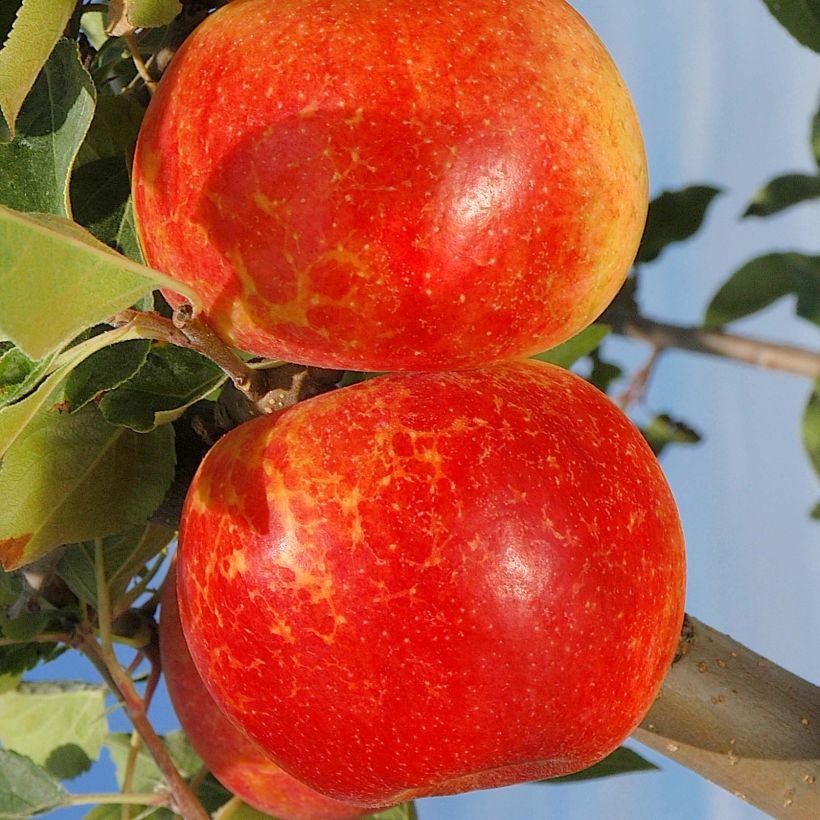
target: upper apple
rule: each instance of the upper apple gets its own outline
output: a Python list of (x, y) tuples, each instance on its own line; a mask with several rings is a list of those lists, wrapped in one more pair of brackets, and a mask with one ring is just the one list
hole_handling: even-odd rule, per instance
[(563, 341), (592, 321), (613, 298), (633, 261), (646, 215), (647, 181), (642, 139), (630, 97), (607, 51), (580, 16), (562, 0), (246, 0), (219, 9), (192, 34), (174, 58), (149, 107), (133, 160), (134, 206), (147, 262), (200, 292), (210, 324), (230, 343), (257, 354), (325, 367), (376, 370), (463, 369), (541, 351)]

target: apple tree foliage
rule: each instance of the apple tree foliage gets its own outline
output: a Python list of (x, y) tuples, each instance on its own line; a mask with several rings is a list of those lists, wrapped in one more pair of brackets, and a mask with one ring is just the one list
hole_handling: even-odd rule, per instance
[[(104, 800), (135, 803), (132, 816), (170, 815), (161, 771), (145, 747), (108, 729), (113, 664), (127, 663), (148, 698), (156, 669), (155, 612), (166, 559), (174, 544), (174, 515), (167, 503), (188, 463), (201, 457), (222, 411), (226, 373), (200, 351), (173, 343), (167, 306), (156, 291), (169, 282), (143, 265), (130, 204), (130, 160), (151, 84), (186, 33), (219, 3), (169, 0), (3, 0), (0, 11), (0, 563), (0, 818), (22, 818), (89, 801), (65, 784), (90, 767), (106, 747), (116, 764), (117, 782)], [(573, 339), (539, 357), (576, 370), (628, 404), (645, 373), (630, 374), (608, 357), (606, 337), (640, 316), (640, 282), (670, 244), (687, 240), (703, 226), (719, 188), (698, 185), (656, 195), (632, 275), (607, 315)], [(753, 258), (725, 279), (707, 307), (700, 330), (717, 331), (784, 298), (793, 297), (798, 318), (820, 325), (820, 255), (782, 251)], [(763, 218), (820, 196), (820, 112), (809, 129), (816, 165), (766, 181), (753, 195), (742, 218)], [(161, 739), (167, 754), (208, 811), (218, 814), (232, 796), (207, 772), (179, 730)], [(78, 649), (98, 664), (103, 683), (26, 683), (24, 672)], [(820, 52), (820, 3), (797, 0), (764, 1), (772, 13), (803, 45)], [(662, 413), (640, 419), (656, 453), (675, 443), (695, 444), (700, 436), (683, 421)], [(809, 459), (820, 475), (820, 380), (807, 399), (802, 436)], [(653, 767), (626, 748), (575, 779), (637, 771)], [(415, 816), (407, 804), (378, 814), (385, 820)], [(100, 805), (88, 817), (121, 816), (119, 807)], [(233, 803), (231, 817), (262, 816)], [(106, 638), (119, 645), (116, 656), (99, 651)], [(341, 382), (356, 381), (362, 374), (345, 374)], [(810, 513), (820, 520), (820, 504)]]

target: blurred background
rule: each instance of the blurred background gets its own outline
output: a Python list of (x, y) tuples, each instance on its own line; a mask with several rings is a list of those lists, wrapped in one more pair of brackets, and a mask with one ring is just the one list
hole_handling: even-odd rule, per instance
[[(681, 324), (698, 324), (712, 294), (731, 272), (759, 253), (778, 249), (820, 253), (820, 203), (804, 204), (768, 219), (739, 219), (756, 190), (771, 178), (789, 171), (813, 172), (808, 130), (820, 98), (820, 57), (794, 41), (758, 0), (690, 0), (680, 3), (639, 0), (574, 0), (574, 4), (606, 43), (631, 90), (643, 125), (649, 160), (652, 195), (700, 182), (723, 189), (696, 238), (671, 248), (643, 271), (639, 298), (645, 316)], [(690, 572), (687, 611), (806, 679), (820, 683), (820, 523), (810, 521), (808, 513), (820, 497), (820, 487), (800, 443), (800, 420), (811, 386), (807, 379), (672, 350), (664, 354), (654, 370), (640, 415), (667, 411), (696, 428), (705, 438), (699, 446), (669, 448), (661, 459), (680, 507), (687, 539)], [(764, 815), (665, 758), (631, 744), (662, 770), (579, 784), (523, 786), (418, 802), (421, 820), (487, 820), (621, 818), (637, 820), (751, 820)], [(793, 317), (793, 303), (786, 299), (765, 312), (732, 325), (732, 331), (819, 350), (817, 328)], [(606, 358), (635, 367), (642, 365), (651, 353), (645, 345), (613, 337), (605, 343)], [(47, 665), (29, 677), (98, 679), (96, 673), (78, 657)], [(91, 772), (71, 784), (73, 792), (111, 790), (114, 770), (106, 757)], [(178, 726), (163, 692), (152, 706), (152, 717), (161, 732)], [(111, 715), (112, 730), (125, 730), (129, 726), (118, 711)], [(52, 815), (67, 820), (85, 815), (74, 808)]]

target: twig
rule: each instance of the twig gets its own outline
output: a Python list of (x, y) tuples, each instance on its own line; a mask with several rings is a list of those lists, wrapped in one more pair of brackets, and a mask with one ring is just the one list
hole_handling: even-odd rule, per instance
[(625, 410), (633, 404), (642, 400), (646, 393), (649, 380), (662, 352), (661, 348), (653, 347), (652, 353), (644, 365), (639, 368), (633, 375), (627, 387), (621, 395), (618, 400), (619, 405)]
[(146, 702), (137, 691), (132, 680), (121, 666), (113, 650), (110, 611), (109, 589), (105, 575), (104, 558), (101, 538), (95, 541), (95, 577), (97, 588), (99, 629), (102, 641), (98, 643), (88, 631), (81, 633), (81, 649), (101, 673), (113, 692), (123, 704), (130, 719), (151, 754), (169, 786), (176, 809), (188, 820), (208, 820), (208, 815), (177, 769), (160, 737), (156, 733), (148, 719)]
[[(133, 604), (140, 596), (146, 592), (157, 573), (161, 568), (165, 560), (167, 548), (163, 548), (152, 566), (150, 566), (144, 577), (133, 587), (128, 591), (118, 603), (114, 610), (113, 617), (115, 618), (129, 610)], [(156, 603), (153, 609), (147, 608), (144, 604), (139, 608), (148, 615), (153, 615), (153, 611), (156, 607)], [(156, 594), (153, 593), (147, 604), (158, 600)]]
[[(122, 785), (122, 792), (125, 793), (131, 790), (135, 774), (139, 751), (141, 744), (141, 737), (135, 729), (131, 734), (129, 749)], [(131, 812), (129, 804), (123, 803), (121, 809), (121, 820), (131, 820)]]
[(95, 580), (97, 596), (97, 608), (99, 629), (102, 645), (103, 657), (114, 654), (112, 638), (111, 619), (110, 594), (107, 580), (105, 575), (104, 546), (102, 538), (96, 538), (94, 542), (95, 552)]
[(140, 77), (151, 95), (156, 91), (156, 83), (151, 76), (141, 55), (133, 33), (126, 33), (122, 35), (128, 48), (137, 71)]
[(820, 378), (820, 353), (799, 347), (692, 326), (681, 326), (657, 321), (641, 316), (629, 315), (620, 309), (612, 308), (601, 317), (618, 334), (648, 342), (659, 350), (674, 348), (718, 356), (757, 366), (791, 373), (813, 379)]
[(30, 642), (47, 643), (70, 643), (73, 637), (66, 633), (43, 633), (21, 639), (0, 638), (0, 647), (5, 646), (11, 646), (30, 643)]
[(167, 806), (170, 802), (168, 796), (159, 792), (137, 793), (96, 793), (72, 794), (65, 800), (65, 804), (77, 806), (81, 805), (102, 804), (142, 805), (151, 806)]

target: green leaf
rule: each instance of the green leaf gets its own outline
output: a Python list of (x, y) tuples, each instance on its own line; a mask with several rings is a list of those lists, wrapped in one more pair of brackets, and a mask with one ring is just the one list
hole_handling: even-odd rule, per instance
[(76, 4), (76, 0), (24, 0), (19, 9), (12, 29), (0, 53), (0, 111), (5, 122), (0, 121), (0, 143), (9, 141), (14, 137), (15, 123), (21, 107), (42, 68), (63, 32)]
[(9, 639), (21, 642), (27, 642), (45, 630), (51, 620), (51, 614), (49, 610), (42, 611), (23, 611), (13, 617), (4, 612), (0, 611), (0, 634)]
[[(203, 764), (198, 756), (181, 730), (175, 730), (165, 735), (162, 739), (181, 775), (186, 779), (197, 773)], [(142, 746), (137, 758), (135, 774), (132, 783), (132, 790), (137, 792), (150, 791), (164, 782), (163, 776), (150, 754)], [(109, 751), (116, 768), (117, 784), (122, 788), (131, 746), (131, 735), (127, 733), (109, 733), (104, 742)]]
[(612, 383), (622, 375), (622, 369), (618, 366), (602, 359), (597, 351), (593, 351), (591, 355), (592, 363), (592, 368), (587, 378), (589, 382), (597, 387), (603, 392), (608, 392)]
[(0, 695), (0, 739), (6, 749), (25, 755), (56, 777), (62, 779), (75, 777), (88, 769), (93, 761), (97, 760), (108, 732), (105, 699), (106, 688), (78, 682), (65, 681), (57, 683), (23, 683), (16, 690)]
[(68, 798), (68, 794), (58, 781), (46, 771), (27, 758), (12, 751), (0, 749), (0, 820), (24, 820), (65, 804)]
[(117, 242), (130, 198), (131, 187), (129, 170), (124, 157), (107, 157), (90, 162), (78, 168), (73, 175), (71, 183), (71, 198), (74, 205), (74, 216), (77, 222), (85, 227), (100, 241), (111, 247), (117, 247)]
[(598, 763), (578, 773), (545, 780), (538, 782), (546, 784), (557, 784), (589, 780), (642, 771), (657, 770), (658, 767), (627, 747), (620, 747)]
[(152, 350), (145, 364), (134, 376), (119, 387), (105, 395), (100, 402), (100, 410), (109, 421), (142, 432), (153, 429), (156, 425), (170, 422), (182, 414), (187, 407), (205, 397), (216, 387), (225, 381), (225, 374), (207, 358), (189, 349), (165, 345)]
[(0, 293), (4, 294), (0, 307), (0, 335), (11, 340), (32, 359), (39, 359), (56, 349), (61, 348), (83, 330), (106, 319), (132, 304), (156, 287), (168, 287), (195, 299), (193, 292), (162, 275), (132, 261), (108, 248), (79, 226), (66, 220), (46, 215), (25, 215), (0, 206)]
[(41, 642), (31, 642), (10, 645), (0, 646), (0, 675), (18, 676), (38, 665), (42, 661), (48, 661), (62, 653), (62, 649), (57, 644)]
[(820, 52), (820, 0), (763, 0), (772, 14), (787, 30), (797, 41), (815, 51)]
[(701, 435), (686, 423), (673, 418), (666, 414), (661, 414), (654, 417), (648, 426), (641, 431), (657, 457), (669, 444), (698, 444), (702, 439)]
[(104, 45), (109, 38), (105, 30), (105, 22), (106, 12), (98, 5), (97, 10), (87, 11), (81, 15), (81, 29), (88, 39), (91, 45), (95, 50), (99, 51)]
[(71, 197), (75, 219), (94, 234), (100, 241), (125, 253), (136, 261), (143, 262), (142, 257), (132, 255), (133, 214), (130, 209), (130, 170), (133, 151), (144, 112), (143, 108), (128, 98), (120, 96), (103, 96), (99, 100), (93, 121), (78, 156), (74, 173), (71, 180)]
[(708, 207), (721, 190), (712, 186), (698, 185), (675, 191), (666, 191), (650, 202), (646, 226), (636, 258), (637, 262), (652, 262), (670, 244), (686, 240), (696, 233), (703, 223)]
[(611, 328), (604, 324), (594, 324), (579, 332), (567, 341), (533, 357), (535, 359), (568, 368), (580, 359), (591, 354), (609, 333)]
[(714, 328), (747, 316), (763, 309), (782, 297), (791, 294), (797, 295), (797, 315), (820, 324), (820, 257), (796, 253), (772, 253), (757, 258), (744, 265), (727, 280), (713, 297), (706, 310), (704, 326)]
[(173, 478), (175, 459), (173, 428), (168, 424), (144, 435), (108, 422), (90, 405), (73, 415), (64, 414), (53, 408), (46, 409), (35, 417), (8, 450), (0, 468), (0, 495), (5, 501), (4, 514), (0, 524), (0, 561), (7, 570), (29, 563), (62, 544), (110, 535), (147, 518), (159, 505)]
[(133, 100), (119, 95), (115, 96), (106, 95), (99, 98), (92, 122), (78, 155), (76, 164), (78, 168), (94, 161), (116, 157), (125, 158), (126, 165), (130, 168), (134, 147), (144, 114), (145, 109)]
[(22, 675), (20, 674), (0, 673), (0, 695), (15, 688), (19, 685)]
[[(121, 533), (103, 538), (104, 562), (112, 604), (116, 604), (125, 593), (132, 578), (154, 557), (169, 544), (174, 536), (174, 531), (152, 523), (134, 525)], [(95, 543), (86, 541), (68, 546), (57, 568), (57, 573), (81, 601), (97, 606), (97, 594), (95, 570)]]
[(813, 155), (818, 166), (820, 166), (820, 109), (815, 115), (812, 121), (811, 135), (810, 138)]
[(794, 205), (820, 197), (820, 176), (812, 176), (800, 174), (791, 174), (775, 178), (755, 194), (743, 217), (754, 216), (766, 217), (784, 210)]
[(368, 816), (372, 820), (415, 820), (418, 817), (414, 802), (408, 802), (384, 810)]
[(21, 398), (34, 389), (41, 379), (45, 376), (55, 357), (50, 355), (39, 361), (33, 361), (18, 349), (12, 347), (0, 356), (0, 408)]
[(123, 6), (128, 22), (135, 28), (146, 28), (159, 27), (170, 23), (180, 12), (182, 8), (180, 0), (114, 0)]
[(810, 518), (814, 520), (820, 520), (820, 502), (818, 502), (811, 510), (809, 514)]
[[(203, 765), (201, 760), (196, 754), (182, 731), (178, 730), (167, 733), (162, 739), (181, 775), (187, 779), (193, 777)], [(149, 792), (164, 784), (164, 780), (154, 760), (143, 746), (138, 750), (131, 789), (138, 792)], [(105, 742), (115, 766), (118, 785), (122, 787), (123, 780), (131, 747), (130, 735), (123, 733), (111, 733)], [(205, 779), (196, 793), (209, 810), (213, 810), (226, 801), (227, 792), (209, 775)], [(151, 813), (151, 817), (171, 820), (176, 816), (163, 808)]]
[(92, 79), (81, 63), (77, 44), (61, 38), (42, 70), (18, 117), (16, 138), (9, 144), (0, 144), (0, 203), (20, 211), (35, 211), (70, 217), (69, 178), (78, 151), (87, 131), (93, 115), (96, 93)]
[[(137, 752), (130, 789), (136, 792), (151, 792), (156, 788), (164, 785), (164, 780), (155, 762), (142, 744)], [(116, 777), (118, 786), (122, 788), (128, 760), (131, 749), (131, 738), (129, 733), (110, 733), (104, 742), (115, 765)], [(174, 816), (170, 811), (161, 809), (150, 814), (151, 817), (171, 820)]]
[(269, 820), (272, 816), (252, 807), (237, 797), (233, 797), (213, 815), (213, 820), (245, 820)]
[[(227, 820), (269, 820), (272, 816), (262, 812), (237, 799), (223, 807), (224, 811), (217, 811), (213, 816), (215, 820), (219, 820), (223, 817)], [(417, 814), (414, 803), (410, 802), (401, 804), (370, 815), (362, 816), (362, 820), (416, 820)]]
[(64, 390), (64, 397), (70, 412), (75, 412), (104, 392), (114, 389), (137, 373), (146, 361), (151, 344), (148, 340), (133, 340), (105, 347), (78, 365), (67, 378)]
[(56, 395), (64, 380), (73, 369), (92, 354), (111, 344), (137, 338), (137, 332), (133, 327), (125, 325), (86, 340), (72, 347), (53, 359), (47, 370), (47, 377), (34, 392), (13, 404), (0, 409), (0, 459), (22, 433), (26, 427), (43, 409), (49, 401), (57, 401)]
[(120, 252), (130, 259), (140, 264), (145, 264), (145, 259), (141, 248), (136, 225), (132, 199), (130, 197), (124, 210), (123, 218), (120, 224), (117, 236), (115, 241), (115, 245)]
[(809, 398), (802, 419), (802, 436), (804, 447), (815, 470), (820, 476), (820, 379), (815, 384), (814, 389)]

